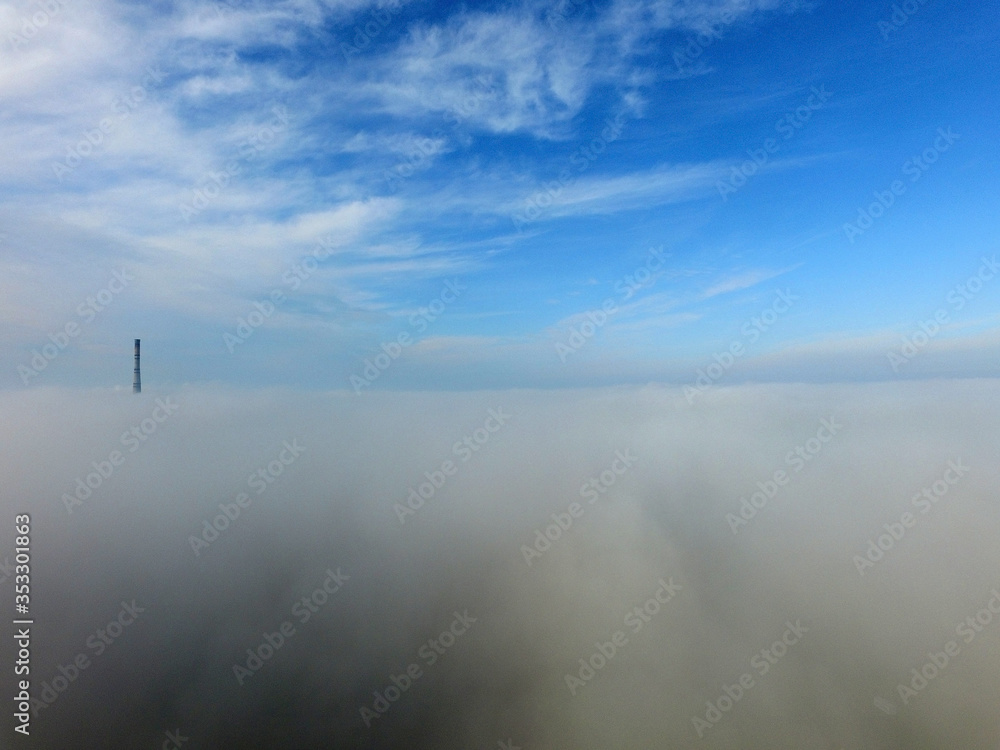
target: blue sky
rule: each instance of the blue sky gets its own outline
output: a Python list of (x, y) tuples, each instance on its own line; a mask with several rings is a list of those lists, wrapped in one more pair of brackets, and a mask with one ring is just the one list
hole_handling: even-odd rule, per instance
[[(121, 4), (53, 1), (0, 8), (0, 192), (0, 359), (0, 388), (129, 385), (132, 338), (142, 338), (144, 386), (213, 381), (243, 386), (274, 385), (325, 389), (551, 387), (656, 382), (692, 385), (705, 372), (711, 385), (751, 381), (817, 381), (996, 375), (1000, 344), (1000, 282), (990, 265), (997, 251), (998, 20), (988, 7), (973, 2), (843, 3), (764, 0), (473, 3), (469, 4), (330, 2)], [(945, 314), (921, 341), (920, 325)], [(978, 274), (974, 293), (955, 292)]]

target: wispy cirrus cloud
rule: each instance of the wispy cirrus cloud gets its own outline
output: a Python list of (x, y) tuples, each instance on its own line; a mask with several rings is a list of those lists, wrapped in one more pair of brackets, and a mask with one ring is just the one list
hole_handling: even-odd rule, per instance
[(772, 270), (760, 269), (747, 271), (730, 277), (716, 283), (706, 289), (702, 294), (702, 298), (707, 299), (718, 295), (749, 288), (768, 280), (782, 275), (798, 268), (800, 264), (779, 270)]

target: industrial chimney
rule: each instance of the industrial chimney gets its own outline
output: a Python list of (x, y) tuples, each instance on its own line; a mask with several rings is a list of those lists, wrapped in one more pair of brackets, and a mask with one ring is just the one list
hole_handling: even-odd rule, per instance
[(141, 393), (140, 366), (140, 339), (134, 339), (134, 365), (133, 388), (133, 393), (137, 394)]

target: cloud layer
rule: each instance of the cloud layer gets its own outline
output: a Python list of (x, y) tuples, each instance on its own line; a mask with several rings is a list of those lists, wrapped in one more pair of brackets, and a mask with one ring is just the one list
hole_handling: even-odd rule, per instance
[[(714, 387), (691, 407), (679, 389), (658, 387), (594, 390), (350, 395), (196, 388), (145, 394), (49, 389), (0, 396), (4, 518), (32, 514), (33, 695), (46, 683), (65, 688), (32, 722), (31, 747), (160, 748), (169, 730), (190, 738), (182, 747), (414, 747), (633, 748), (996, 748), (1000, 617), (988, 611), (997, 578), (997, 382), (987, 380), (879, 385)], [(80, 653), (88, 663), (70, 682), (65, 675)], [(934, 675), (919, 688), (911, 669)], [(9, 533), (0, 557), (13, 558)], [(948, 641), (959, 650), (941, 664)], [(5, 669), (4, 695), (14, 689)]]

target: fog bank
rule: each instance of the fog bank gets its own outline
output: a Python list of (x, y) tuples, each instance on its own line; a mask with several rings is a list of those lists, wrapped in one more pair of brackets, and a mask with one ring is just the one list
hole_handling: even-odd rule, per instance
[[(997, 547), (1000, 381), (970, 380), (876, 384), (713, 387), (689, 403), (680, 389), (655, 386), (592, 390), (447, 393), (326, 393), (196, 387), (134, 395), (121, 391), (46, 389), (0, 393), (4, 574), (14, 559), (14, 515), (31, 516), (31, 693), (36, 702), (26, 747), (161, 748), (219, 748), (785, 748), (825, 750), (996, 748), (1000, 745), (1000, 552)], [(1, 686), (11, 705), (15, 627), (7, 620)], [(11, 603), (15, 584), (12, 569), (0, 589)], [(3, 731), (11, 737), (15, 720), (8, 710)]]

